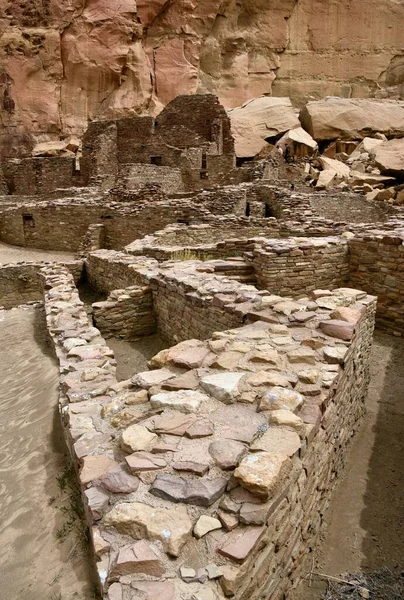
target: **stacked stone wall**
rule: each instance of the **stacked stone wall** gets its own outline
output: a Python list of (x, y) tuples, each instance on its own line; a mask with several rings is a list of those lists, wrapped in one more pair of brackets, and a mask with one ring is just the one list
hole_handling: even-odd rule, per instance
[[(42, 269), (47, 326), (59, 361), (64, 367), (61, 379), (59, 404), (66, 435), (79, 476), (102, 590), (109, 600), (139, 591), (174, 600), (234, 597), (238, 600), (281, 599), (300, 581), (307, 558), (320, 530), (333, 485), (344, 462), (347, 446), (362, 416), (369, 377), (369, 357), (374, 323), (375, 299), (359, 291), (343, 289), (295, 302), (270, 295), (261, 307), (262, 317), (267, 318), (269, 309), (278, 320), (270, 322), (259, 321), (236, 330), (215, 334), (211, 340), (203, 342), (192, 340), (165, 350), (151, 360), (154, 370), (138, 374), (131, 381), (116, 383), (114, 357), (95, 328), (91, 327), (70, 275), (59, 267)], [(297, 320), (296, 314), (309, 308), (314, 315), (304, 322)], [(217, 450), (222, 442), (235, 455), (219, 454)], [(138, 444), (145, 441), (153, 452), (138, 449)], [(256, 486), (261, 464), (266, 477)], [(257, 292), (251, 302), (263, 302), (264, 296)], [(245, 286), (239, 285), (239, 296), (245, 296)], [(346, 319), (335, 322), (335, 311)], [(226, 281), (217, 296), (227, 288)]]
[(92, 311), (94, 324), (101, 332), (104, 337), (108, 338), (116, 336), (128, 340), (133, 340), (143, 336), (151, 335), (156, 332), (157, 327), (153, 310), (153, 300), (151, 291), (149, 287), (132, 286), (125, 289), (119, 289), (115, 290), (110, 294), (105, 302), (97, 302), (92, 304)]
[(74, 156), (67, 157), (47, 157), (16, 159), (12, 159), (2, 164), (3, 174), (7, 189), (7, 193), (15, 195), (35, 195), (52, 192), (60, 188), (68, 188), (84, 185), (80, 173), (75, 170), (76, 160)]
[(85, 266), (86, 276), (90, 286), (99, 292), (104, 293), (109, 293), (113, 290), (127, 288), (136, 285), (145, 286), (148, 282), (148, 274), (156, 270), (158, 262), (153, 259), (141, 257), (135, 258), (122, 252), (101, 250), (92, 253), (85, 259)]
[(349, 240), (349, 253), (350, 283), (378, 296), (377, 327), (391, 334), (400, 336), (404, 335), (404, 235), (402, 231), (396, 234), (387, 231), (379, 234), (370, 232), (366, 235), (353, 238)]
[[(27, 303), (43, 300), (43, 291), (42, 280), (39, 274), (40, 269), (44, 267), (46, 263), (38, 263), (27, 262), (7, 265), (0, 265), (0, 306), (6, 309), (9, 309)], [(82, 261), (73, 261), (75, 262), (65, 263), (69, 271), (73, 276), (75, 283), (78, 284), (81, 278), (83, 265)]]
[(257, 244), (253, 253), (253, 264), (259, 286), (276, 294), (296, 296), (305, 295), (318, 288), (333, 289), (342, 285), (349, 280), (348, 243), (344, 238), (329, 238), (311, 239), (291, 238), (287, 240), (265, 240), (262, 245)]

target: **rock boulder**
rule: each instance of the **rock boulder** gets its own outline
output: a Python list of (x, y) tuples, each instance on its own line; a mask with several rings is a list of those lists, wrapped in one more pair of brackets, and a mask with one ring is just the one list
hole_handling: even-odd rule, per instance
[(316, 141), (338, 139), (362, 139), (371, 134), (382, 133), (389, 137), (397, 137), (404, 136), (404, 102), (388, 100), (327, 98), (323, 100), (310, 102), (300, 112), (300, 120), (303, 127)]

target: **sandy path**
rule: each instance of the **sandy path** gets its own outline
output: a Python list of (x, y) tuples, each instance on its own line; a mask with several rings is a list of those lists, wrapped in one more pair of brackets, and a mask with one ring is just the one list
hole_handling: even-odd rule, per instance
[[(371, 373), (372, 377), (367, 402), (367, 415), (350, 448), (346, 468), (340, 483), (333, 495), (326, 517), (327, 528), (314, 554), (316, 570), (332, 576), (363, 571), (370, 572), (384, 567), (400, 572), (404, 565), (404, 340), (376, 332), (372, 353)], [(312, 587), (303, 584), (291, 600), (318, 600), (326, 585), (314, 578)]]
[(14, 263), (24, 261), (56, 261), (54, 262), (63, 261), (69, 261), (74, 260), (74, 253), (59, 251), (50, 251), (32, 248), (16, 246), (11, 245), (0, 242), (0, 264)]
[(56, 533), (66, 521), (66, 516), (57, 508), (58, 502), (49, 505), (51, 497), (61, 498), (61, 493), (55, 478), (61, 474), (66, 461), (62, 433), (57, 410), (57, 393), (58, 371), (46, 340), (43, 312), (39, 308), (19, 309), (0, 311), (0, 437), (1, 442), (0, 465), (0, 564), (1, 598), (12, 600), (87, 600), (94, 598), (91, 581), (91, 571), (87, 563), (87, 557), (77, 542), (76, 532), (71, 532), (63, 543), (57, 542)]

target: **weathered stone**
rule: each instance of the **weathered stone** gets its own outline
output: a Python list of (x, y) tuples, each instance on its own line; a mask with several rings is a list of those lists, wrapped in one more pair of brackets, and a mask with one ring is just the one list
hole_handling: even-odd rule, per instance
[(348, 349), (343, 346), (331, 346), (329, 347), (324, 347), (323, 349), (324, 357), (327, 362), (331, 364), (339, 364), (344, 365)]
[(163, 382), (162, 387), (169, 390), (182, 390), (180, 389), (189, 390), (194, 390), (198, 387), (199, 383), (197, 376), (194, 371), (189, 371), (184, 374), (169, 380)]
[(290, 387), (290, 384), (288, 378), (278, 372), (274, 371), (259, 371), (249, 376), (246, 380), (247, 383), (253, 386), (275, 386)]
[(226, 404), (230, 404), (235, 402), (240, 393), (239, 390), (239, 383), (245, 373), (243, 372), (226, 372), (217, 374), (209, 375), (201, 379), (200, 385), (211, 395), (218, 400)]
[(94, 550), (96, 558), (98, 559), (104, 554), (108, 552), (111, 546), (109, 542), (103, 538), (98, 529), (98, 527), (94, 526), (91, 529), (91, 533), (93, 542)]
[(209, 465), (199, 463), (190, 461), (177, 461), (171, 465), (173, 469), (179, 471), (190, 472), (196, 475), (201, 476), (205, 475), (209, 470)]
[(173, 363), (178, 366), (187, 368), (192, 369), (200, 367), (210, 351), (209, 348), (202, 346), (198, 347), (193, 347), (180, 353), (175, 355), (173, 359)]
[(289, 410), (284, 409), (280, 409), (271, 411), (269, 415), (269, 422), (274, 425), (289, 427), (294, 429), (298, 431), (301, 430), (303, 423), (301, 419)]
[(210, 506), (222, 495), (226, 488), (227, 480), (221, 477), (210, 480), (205, 479), (201, 480), (187, 480), (178, 476), (166, 473), (158, 474), (154, 482), (149, 491), (154, 495), (175, 502), (182, 502), (206, 507)]
[(122, 432), (120, 442), (122, 448), (125, 452), (132, 453), (132, 452), (149, 450), (156, 442), (158, 438), (155, 434), (150, 432), (144, 427), (140, 425), (132, 425)]
[(188, 428), (185, 432), (185, 436), (191, 438), (191, 439), (207, 437), (214, 434), (214, 426), (212, 422), (207, 420), (201, 420), (196, 422)]
[(126, 472), (120, 465), (116, 465), (116, 466), (109, 468), (105, 474), (100, 479), (105, 488), (112, 493), (128, 493), (135, 492), (139, 485), (139, 479)]
[(323, 321), (319, 323), (319, 328), (327, 335), (346, 341), (350, 341), (354, 335), (355, 327), (354, 323), (350, 323), (342, 320), (330, 319), (332, 320)]
[(314, 351), (309, 348), (303, 348), (305, 347), (292, 351), (287, 354), (289, 362), (294, 363), (301, 363), (316, 364), (316, 355)]
[(112, 467), (117, 466), (117, 463), (104, 455), (95, 455), (93, 456), (88, 456), (84, 457), (83, 462), (83, 466), (80, 472), (80, 479), (82, 484), (85, 485), (96, 479), (101, 477)]
[(176, 600), (175, 595), (175, 584), (167, 580), (162, 581), (132, 581), (131, 586), (135, 593), (135, 599), (140, 598), (146, 600), (160, 600), (164, 597), (164, 600)]
[(240, 510), (240, 521), (245, 524), (250, 525), (262, 525), (266, 524), (269, 508), (267, 504), (263, 504), (243, 503)]
[(305, 369), (300, 371), (299, 370), (298, 376), (300, 381), (304, 382), (302, 383), (315, 384), (319, 380), (320, 374), (318, 370), (316, 369)]
[(238, 464), (247, 451), (245, 446), (239, 442), (231, 440), (216, 440), (209, 445), (209, 452), (217, 465), (224, 470), (234, 469)]
[(194, 527), (193, 533), (198, 539), (204, 536), (211, 531), (222, 528), (221, 522), (217, 519), (206, 515), (201, 515), (198, 520)]
[(169, 434), (176, 436), (183, 436), (194, 424), (196, 420), (195, 416), (174, 411), (167, 412), (162, 415), (154, 418), (154, 428), (157, 433)]
[(299, 435), (295, 432), (283, 427), (272, 427), (259, 438), (254, 441), (250, 447), (254, 451), (256, 450), (284, 454), (290, 457), (294, 455), (300, 448), (301, 444)]
[(123, 600), (123, 589), (120, 583), (115, 582), (109, 587), (108, 592), (108, 600)]
[(206, 394), (191, 390), (183, 390), (181, 391), (161, 393), (151, 396), (150, 403), (154, 408), (170, 408), (187, 413), (192, 413), (197, 411), (202, 403), (210, 399)]
[(281, 482), (282, 478), (286, 477), (291, 468), (291, 461), (285, 454), (263, 452), (262, 453), (250, 454), (243, 459), (235, 471), (234, 476), (239, 483), (253, 494), (265, 500), (267, 499), (270, 494), (274, 492)]
[(218, 514), (219, 519), (223, 526), (226, 531), (231, 531), (236, 528), (239, 524), (239, 519), (237, 515), (235, 514), (231, 514), (223, 511), (219, 511)]
[(163, 546), (168, 554), (178, 556), (183, 546), (189, 538), (192, 528), (192, 523), (184, 506), (174, 507), (169, 509), (152, 507), (146, 504), (136, 503), (118, 503), (104, 518), (104, 526), (115, 528), (118, 532), (129, 535), (136, 539), (148, 539), (152, 541), (158, 540), (162, 542)]
[(294, 411), (303, 404), (304, 398), (302, 395), (292, 390), (283, 388), (275, 385), (270, 391), (264, 393), (260, 399), (258, 409), (259, 411), (272, 410), (277, 410), (281, 409)]
[(87, 499), (88, 506), (91, 512), (92, 517), (96, 520), (100, 520), (108, 508), (109, 502), (109, 496), (100, 490), (94, 487), (92, 487), (84, 491), (84, 493)]
[(145, 471), (156, 470), (164, 468), (167, 466), (167, 461), (158, 455), (148, 452), (144, 452), (140, 451), (125, 457), (128, 466), (132, 473), (136, 473), (141, 471)]
[(218, 549), (218, 552), (224, 556), (238, 563), (243, 563), (256, 547), (265, 530), (265, 527), (247, 527), (243, 528), (239, 528), (226, 535), (224, 540)]
[(134, 385), (147, 389), (155, 385), (159, 385), (168, 380), (173, 378), (177, 376), (177, 373), (166, 368), (151, 370), (136, 374), (131, 380)]
[(111, 568), (110, 575), (111, 578), (138, 573), (143, 573), (150, 576), (159, 577), (163, 575), (165, 571), (164, 565), (150, 545), (146, 541), (142, 540), (128, 547), (120, 549), (116, 561)]

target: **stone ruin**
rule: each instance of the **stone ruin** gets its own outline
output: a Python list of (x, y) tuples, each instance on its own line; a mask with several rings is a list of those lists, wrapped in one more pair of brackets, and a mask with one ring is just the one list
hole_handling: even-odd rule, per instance
[[(369, 357), (374, 325), (396, 336), (404, 335), (404, 220), (401, 206), (375, 204), (349, 190), (311, 191), (296, 182), (296, 190), (277, 150), (264, 160), (237, 167), (229, 117), (213, 96), (179, 96), (158, 116), (92, 122), (84, 137), (80, 170), (74, 157), (13, 158), (1, 164), (4, 195), (0, 197), (0, 242), (33, 249), (74, 251), (76, 259), (60, 262), (17, 262), (0, 266), (0, 304), (7, 308), (34, 301), (44, 302), (47, 328), (60, 369), (59, 412), (80, 485), (102, 597), (108, 600), (218, 600), (222, 598), (283, 600), (302, 577), (306, 560), (318, 537), (333, 485), (344, 464), (347, 447), (363, 416), (369, 377)], [(106, 340), (115, 336), (131, 341), (158, 332), (167, 347), (151, 359), (148, 370), (118, 382), (114, 355)], [(86, 310), (77, 287), (83, 280), (105, 298)]]

